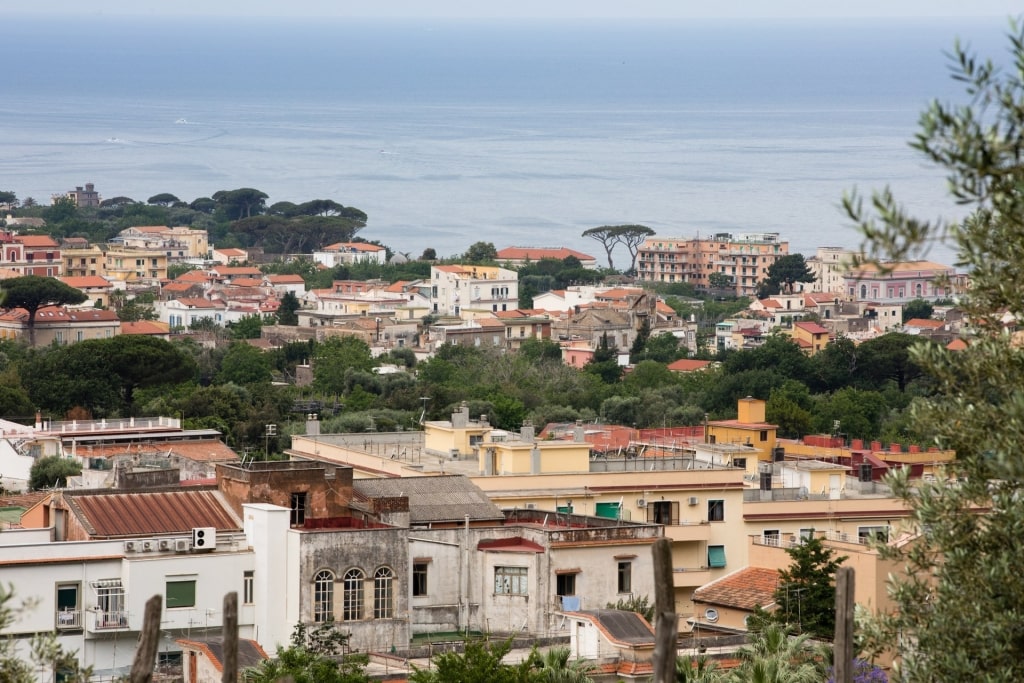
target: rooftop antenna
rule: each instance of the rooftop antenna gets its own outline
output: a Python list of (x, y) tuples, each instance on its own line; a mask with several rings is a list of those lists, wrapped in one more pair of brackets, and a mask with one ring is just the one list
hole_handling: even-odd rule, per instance
[(419, 423), (421, 426), (424, 422), (425, 415), (427, 403), (429, 402), (430, 398), (425, 396), (420, 398), (422, 404), (422, 408), (421, 415), (419, 419)]

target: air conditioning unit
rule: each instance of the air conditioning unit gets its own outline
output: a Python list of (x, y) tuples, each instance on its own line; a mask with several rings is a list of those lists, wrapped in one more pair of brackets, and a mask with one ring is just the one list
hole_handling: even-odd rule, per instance
[(693, 506), (698, 505), (699, 501), (699, 498), (695, 496), (692, 496), (688, 498), (688, 505)]
[(190, 543), (189, 539), (183, 538), (179, 539), (174, 539), (174, 550), (177, 552), (187, 552), (190, 547)]
[(536, 508), (536, 504), (534, 503), (526, 503), (525, 506), (526, 509), (534, 509)]
[(137, 541), (128, 540), (124, 542), (124, 553), (133, 553), (137, 551)]
[(157, 540), (143, 540), (141, 543), (141, 552), (151, 552), (156, 550), (157, 546)]
[(647, 506), (647, 502), (645, 499), (641, 498), (636, 500), (636, 506), (639, 508), (644, 508)]
[(167, 551), (173, 549), (173, 539), (159, 539), (158, 546), (160, 551)]
[(201, 527), (192, 529), (192, 547), (196, 550), (210, 550), (216, 548), (216, 527)]

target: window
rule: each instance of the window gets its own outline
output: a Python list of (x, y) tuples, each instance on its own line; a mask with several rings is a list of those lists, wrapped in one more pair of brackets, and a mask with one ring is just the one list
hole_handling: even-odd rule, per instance
[(290, 500), (290, 507), (291, 511), (290, 522), (291, 526), (302, 526), (305, 522), (306, 500), (306, 492), (292, 492)]
[(254, 571), (248, 570), (243, 572), (243, 604), (253, 604), (254, 600)]
[(495, 594), (501, 594), (524, 595), (528, 594), (528, 568), (524, 567), (500, 566), (495, 568)]
[(721, 545), (712, 545), (708, 547), (708, 566), (711, 568), (721, 568), (726, 566), (725, 546)]
[(776, 546), (780, 545), (781, 534), (779, 529), (764, 529), (762, 535), (763, 541), (765, 545)]
[(556, 595), (561, 596), (571, 596), (576, 594), (576, 573), (556, 574)]
[(759, 438), (761, 442), (764, 442), (768, 440), (768, 430), (760, 430)]
[(314, 575), (313, 588), (313, 618), (314, 622), (325, 622), (333, 620), (333, 605), (334, 587), (335, 575), (329, 570), (323, 570)]
[(617, 568), (617, 593), (630, 593), (632, 590), (631, 585), (632, 561), (619, 561)]
[(194, 607), (196, 603), (195, 593), (196, 593), (196, 579), (179, 580), (175, 580), (168, 580), (166, 584), (165, 604), (168, 609), (188, 607)]
[(719, 522), (724, 521), (724, 500), (710, 500), (707, 501), (708, 509), (708, 521)]
[(58, 629), (71, 629), (82, 628), (79, 595), (80, 597), (80, 586), (77, 582), (72, 584), (58, 584), (56, 588), (56, 625)]
[(100, 580), (91, 584), (96, 594), (96, 605), (98, 611), (96, 625), (100, 628), (106, 628), (115, 627), (126, 624), (126, 614), (124, 610), (125, 594), (120, 579)]
[(345, 575), (343, 589), (343, 621), (354, 621), (363, 619), (363, 607), (364, 603), (363, 588), (364, 575), (362, 571), (358, 569), (351, 569)]
[(798, 533), (799, 539), (801, 543), (809, 540), (813, 539), (814, 535), (814, 528), (801, 528)]
[(733, 467), (746, 470), (747, 458), (733, 458), (732, 465), (733, 463)]
[(428, 595), (428, 562), (414, 562), (412, 573), (412, 595), (415, 597), (420, 597)]
[(389, 619), (393, 617), (393, 585), (394, 573), (390, 568), (382, 567), (376, 570), (374, 577), (374, 619)]
[(679, 515), (678, 502), (670, 501), (655, 501), (648, 504), (648, 521), (656, 524), (673, 525), (679, 523)]
[(875, 540), (887, 543), (889, 534), (889, 526), (867, 526), (865, 527), (858, 527), (858, 539), (860, 543), (867, 543), (871, 540)]

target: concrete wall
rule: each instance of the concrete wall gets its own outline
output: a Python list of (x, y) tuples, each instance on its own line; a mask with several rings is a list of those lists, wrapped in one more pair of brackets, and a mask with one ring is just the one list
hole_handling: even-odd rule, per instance
[[(306, 624), (313, 622), (313, 578), (321, 570), (331, 570), (336, 578), (334, 593), (334, 614), (343, 631), (351, 633), (350, 646), (364, 650), (387, 651), (394, 645), (399, 648), (405, 647), (410, 639), (409, 616), (409, 533), (407, 529), (375, 529), (371, 530), (324, 530), (295, 532), (300, 536), (300, 551), (297, 584), (299, 588), (299, 619)], [(345, 573), (353, 569), (361, 570), (364, 576), (363, 607), (363, 619), (358, 621), (344, 621), (342, 611)], [(393, 618), (374, 619), (374, 575), (377, 568), (390, 568), (394, 575), (392, 580)]]

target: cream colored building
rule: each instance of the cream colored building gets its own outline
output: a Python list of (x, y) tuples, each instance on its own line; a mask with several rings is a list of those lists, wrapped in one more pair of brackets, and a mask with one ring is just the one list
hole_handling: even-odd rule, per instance
[(170, 261), (203, 260), (209, 258), (210, 249), (207, 230), (193, 229), (186, 226), (169, 227), (165, 226), (134, 226), (121, 231), (110, 243), (136, 249), (161, 251)]
[(96, 276), (127, 283), (151, 283), (155, 285), (167, 278), (168, 257), (165, 252), (154, 249), (139, 249), (112, 244), (94, 245), (87, 248), (64, 249), (61, 254), (65, 276), (82, 277)]

